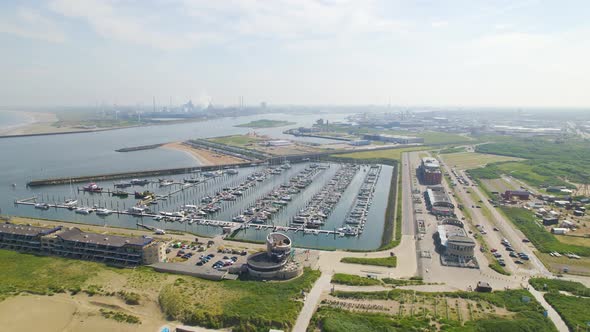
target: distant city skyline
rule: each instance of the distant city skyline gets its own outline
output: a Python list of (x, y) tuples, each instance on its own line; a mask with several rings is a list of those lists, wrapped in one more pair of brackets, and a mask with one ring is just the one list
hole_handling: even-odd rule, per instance
[(366, 105), (482, 107), (589, 107), (590, 59), (590, 2), (578, 0), (562, 2), (544, 0), (486, 1), (289, 0), (265, 1), (230, 0), (226, 1), (170, 0), (136, 1), (60, 0), (27, 0), (0, 2), (0, 41), (3, 51), (0, 67), (0, 105), (5, 107), (78, 106), (108, 104), (152, 106), (154, 96), (158, 105), (168, 105), (170, 97), (176, 105), (192, 100), (195, 105), (238, 105), (242, 96), (244, 105), (344, 105)]

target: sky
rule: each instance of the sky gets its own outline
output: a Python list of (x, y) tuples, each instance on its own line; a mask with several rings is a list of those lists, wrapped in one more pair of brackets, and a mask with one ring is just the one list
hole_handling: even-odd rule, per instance
[(264, 101), (271, 105), (351, 105), (535, 107), (590, 107), (590, 2), (586, 0), (545, 1), (541, 0), (416, 0), (412, 1), (380, 0), (77, 0), (17, 1), (0, 1), (0, 106), (91, 106), (99, 104), (150, 105), (155, 96), (157, 105), (177, 104), (191, 99), (195, 104), (235, 105), (242, 95), (246, 105), (256, 105)]

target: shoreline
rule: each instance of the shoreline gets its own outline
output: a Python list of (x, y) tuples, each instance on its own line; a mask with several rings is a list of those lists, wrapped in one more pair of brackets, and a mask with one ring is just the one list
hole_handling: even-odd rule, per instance
[(5, 127), (0, 129), (0, 136), (10, 136), (21, 135), (34, 134), (35, 130), (39, 129), (39, 126), (45, 126), (49, 127), (54, 123), (58, 121), (58, 119), (55, 113), (47, 112), (14, 111), (6, 110), (1, 112), (3, 112), (16, 114), (21, 115), (28, 119), (26, 122), (21, 123)]
[(206, 150), (202, 149), (197, 149), (186, 145), (181, 142), (173, 142), (165, 144), (160, 147), (161, 148), (183, 152), (189, 155), (194, 159), (202, 166), (208, 166), (223, 165), (227, 164), (244, 162), (244, 160), (234, 157), (223, 155)]

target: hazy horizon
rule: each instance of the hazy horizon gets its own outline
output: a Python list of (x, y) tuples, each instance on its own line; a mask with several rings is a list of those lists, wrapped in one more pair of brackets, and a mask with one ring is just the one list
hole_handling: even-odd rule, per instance
[(154, 96), (158, 105), (179, 104), (191, 100), (196, 104), (235, 105), (242, 95), (247, 106), (266, 102), (270, 105), (312, 107), (354, 107), (391, 105), (395, 107), (470, 108), (563, 108), (582, 109), (590, 107), (590, 95), (585, 92), (590, 83), (590, 43), (588, 39), (590, 3), (579, 1), (564, 3), (539, 0), (482, 2), (466, 1), (441, 2), (316, 0), (250, 1), (233, 0), (228, 1), (159, 0), (155, 1), (32, 0), (0, 3), (0, 41), (3, 46), (0, 104), (5, 108), (46, 107), (91, 107), (102, 103), (150, 107)]

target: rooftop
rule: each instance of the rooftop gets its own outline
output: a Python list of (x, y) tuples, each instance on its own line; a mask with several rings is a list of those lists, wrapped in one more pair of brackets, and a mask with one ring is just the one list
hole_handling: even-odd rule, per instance
[(91, 233), (84, 232), (74, 226), (60, 233), (56, 234), (56, 236), (64, 240), (93, 244), (98, 244), (118, 247), (122, 247), (126, 245), (139, 246), (144, 246), (152, 242), (154, 239), (147, 237), (127, 237), (114, 235), (110, 235)]
[(442, 245), (446, 247), (449, 241), (455, 243), (470, 244), (475, 245), (473, 239), (469, 238), (462, 227), (456, 226), (449, 224), (441, 224), (437, 226), (438, 234), (440, 238)]
[(50, 228), (40, 227), (28, 225), (24, 225), (8, 223), (0, 224), (0, 234), (26, 235), (27, 236), (41, 236), (53, 233), (61, 229), (61, 227)]
[(438, 189), (441, 187), (429, 187), (427, 190), (427, 195), (429, 196), (430, 202), (432, 205), (436, 205), (438, 203), (445, 203), (452, 204), (451, 200), (450, 199), (444, 190), (445, 189)]

